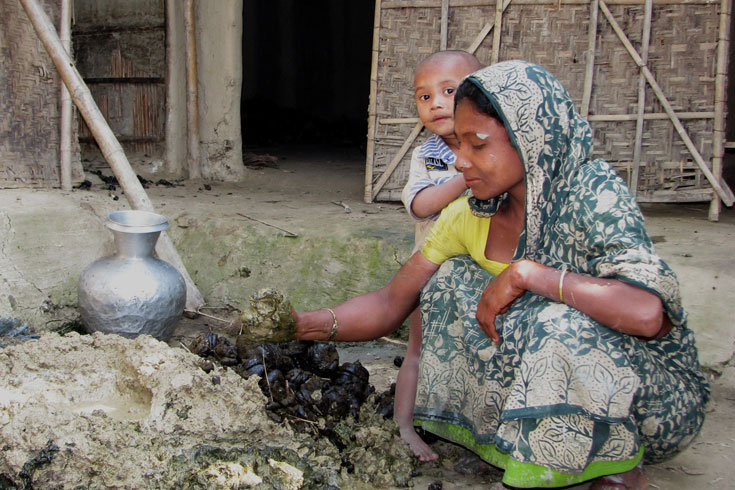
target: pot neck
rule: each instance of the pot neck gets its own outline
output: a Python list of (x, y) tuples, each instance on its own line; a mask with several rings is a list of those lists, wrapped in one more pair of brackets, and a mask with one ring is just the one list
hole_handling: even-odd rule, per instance
[(161, 231), (151, 232), (125, 232), (113, 230), (115, 244), (117, 249), (118, 255), (126, 257), (136, 258), (152, 257), (154, 248)]

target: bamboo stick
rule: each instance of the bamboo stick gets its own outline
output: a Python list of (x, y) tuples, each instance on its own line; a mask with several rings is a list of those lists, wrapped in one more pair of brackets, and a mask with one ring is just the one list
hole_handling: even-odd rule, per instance
[(373, 36), (369, 102), (368, 115), (368, 138), (366, 152), (366, 166), (365, 173), (364, 202), (369, 203), (373, 202), (373, 194), (372, 190), (373, 178), (373, 170), (377, 122), (377, 96), (378, 86), (377, 75), (380, 46), (381, 1), (382, 0), (375, 0), (375, 6)]
[(710, 183), (716, 192), (727, 206), (732, 206), (735, 201), (735, 196), (727, 185), (714, 176), (674, 112), (672, 107), (650, 70), (643, 64), (640, 56), (635, 49), (612, 15), (604, 0), (600, 0), (600, 8), (628, 52), (635, 62), (640, 68), (664, 109), (669, 116), (676, 130), (695, 161)]
[(373, 188), (372, 200), (374, 200), (392, 173), (401, 161), (404, 156), (423, 128), (423, 124), (419, 121), (414, 127), (410, 134), (397, 153), (393, 158), (384, 172), (383, 172)]
[[(727, 72), (731, 18), (731, 0), (722, 0), (721, 5), (718, 38), (717, 58), (715, 84), (715, 112), (713, 142), (713, 173), (716, 178), (722, 180), (722, 164), (724, 153), (724, 145), (726, 138), (726, 115), (727, 93), (726, 88), (728, 83)], [(710, 221), (718, 221), (721, 210), (721, 202), (717, 196), (713, 196), (710, 206), (708, 217)]]
[(445, 51), (448, 45), (448, 20), (449, 4), (449, 0), (442, 0), (441, 7), (441, 13), (440, 36), (440, 50)]
[[(474, 54), (479, 47), (483, 41), (492, 30), (495, 24), (495, 18), (494, 18), (486, 24), (481, 30), (467, 49), (467, 52)], [(503, 0), (503, 11), (510, 5), (511, 0)]]
[[(633, 167), (630, 176), (629, 186), (631, 189), (634, 197), (636, 197), (638, 192), (638, 186), (641, 158), (645, 105), (645, 93), (646, 81), (644, 75), (640, 72), (638, 86), (638, 101), (635, 139), (633, 155)], [(650, 45), (650, 39), (652, 12), (652, 0), (646, 0), (644, 15), (644, 21), (643, 34), (641, 48), (642, 54), (641, 59), (643, 64), (647, 65), (648, 54)]]
[[(42, 42), (70, 93), (73, 100), (98, 144), (103, 155), (110, 166), (132, 208), (148, 211), (155, 211), (152, 204), (126, 157), (123, 150), (96, 104), (89, 90), (62, 44), (51, 22), (37, 0), (20, 0), (39, 38)], [(203, 298), (194, 284), (170, 239), (166, 233), (161, 233), (156, 248), (158, 256), (176, 267), (183, 276), (187, 286), (186, 308), (195, 310), (204, 304)]]
[(499, 60), (500, 47), (502, 28), (502, 19), (503, 13), (506, 7), (501, 0), (496, 0), (495, 11), (495, 16), (493, 38), (491, 61), (491, 64), (496, 64)]
[[(591, 122), (617, 122), (636, 121), (639, 115), (635, 114), (596, 114), (587, 116), (587, 120)], [(701, 112), (675, 112), (676, 116), (681, 120), (692, 119), (715, 119), (715, 111), (703, 111)], [(416, 116), (409, 118), (386, 118), (378, 120), (379, 124), (389, 125), (402, 124), (414, 124), (420, 120)], [(644, 113), (643, 120), (665, 120), (669, 119), (669, 114), (665, 113)]]
[(596, 56), (596, 43), (598, 20), (599, 4), (599, 0), (592, 0), (590, 4), (590, 23), (588, 31), (588, 44), (584, 85), (583, 96), (580, 113), (584, 117), (588, 117), (594, 76), (594, 67)]
[(185, 13), (186, 49), (187, 95), (187, 120), (188, 162), (189, 178), (194, 179), (201, 178), (201, 163), (199, 143), (200, 138), (199, 129), (198, 95), (196, 42), (195, 23), (195, 11), (194, 0), (185, 0)]
[[(383, 9), (420, 8), (440, 8), (442, 0), (431, 0), (397, 1), (393, 1), (383, 2)], [(590, 3), (591, 0), (513, 0), (516, 5), (582, 5)], [(711, 5), (714, 0), (654, 0), (653, 4), (657, 6), (676, 5)], [(450, 7), (477, 7), (494, 6), (496, 1), (490, 0), (450, 0)], [(607, 5), (618, 5), (629, 6), (644, 5), (646, 0), (608, 0)]]
[[(60, 185), (62, 190), (68, 191), (72, 190), (71, 159), (72, 117), (72, 104), (71, 97), (63, 81), (60, 85), (60, 95), (61, 101), (60, 116)], [(61, 0), (60, 25), (60, 40), (63, 47), (71, 57), (71, 0)]]

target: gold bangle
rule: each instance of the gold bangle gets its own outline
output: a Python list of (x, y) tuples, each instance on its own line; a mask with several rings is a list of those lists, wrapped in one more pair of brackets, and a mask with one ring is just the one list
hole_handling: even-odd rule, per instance
[(329, 334), (325, 340), (329, 341), (333, 340), (337, 333), (338, 329), (338, 323), (337, 318), (335, 313), (332, 309), (328, 308), (325, 309), (330, 312), (333, 318), (333, 323)]
[(558, 289), (559, 291), (559, 302), (564, 303), (563, 294), (563, 284), (565, 276), (567, 272), (567, 268), (563, 269), (560, 277)]

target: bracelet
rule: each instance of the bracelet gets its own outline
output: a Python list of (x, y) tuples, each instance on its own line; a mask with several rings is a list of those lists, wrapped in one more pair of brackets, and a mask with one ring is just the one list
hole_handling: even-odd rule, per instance
[(330, 333), (329, 334), (326, 339), (327, 341), (331, 341), (336, 336), (338, 329), (338, 323), (337, 318), (335, 313), (332, 309), (328, 308), (325, 309), (330, 312), (333, 318), (333, 322)]
[(562, 271), (560, 278), (558, 287), (559, 293), (559, 302), (564, 303), (563, 292), (563, 284), (565, 276), (567, 272), (567, 270), (565, 267)]

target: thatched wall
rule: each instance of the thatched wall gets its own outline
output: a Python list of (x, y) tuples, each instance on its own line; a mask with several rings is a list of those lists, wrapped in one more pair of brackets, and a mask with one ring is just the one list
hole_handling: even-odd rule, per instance
[[(483, 64), (490, 64), (496, 47), (498, 60), (525, 59), (545, 66), (565, 84), (580, 111), (586, 106), (594, 131), (596, 156), (609, 160), (630, 183), (633, 166), (639, 96), (639, 69), (605, 16), (599, 11), (596, 25), (591, 25), (591, 2), (582, 0), (545, 1), (511, 0), (502, 15), (499, 46), (494, 46), (494, 29), (482, 39), (478, 33), (496, 18), (495, 1), (453, 0), (448, 3), (446, 48), (470, 50), (477, 45), (475, 53)], [(371, 150), (367, 161), (366, 200), (397, 200), (407, 178), (411, 151), (426, 138), (426, 130), (407, 146), (417, 121), (412, 92), (412, 73), (420, 60), (441, 47), (442, 14), (441, 1), (403, 1), (382, 1), (379, 14), (379, 43), (374, 54), (374, 94), (371, 109)], [(720, 1), (658, 0), (653, 5), (647, 65), (704, 161), (711, 165), (714, 153), (713, 143), (717, 50), (720, 19)], [(646, 85), (644, 103), (645, 110), (640, 141), (639, 176), (636, 190), (640, 201), (677, 201), (708, 200), (713, 196), (712, 189), (650, 86)], [(638, 54), (643, 52), (644, 2), (611, 2), (606, 5)], [(385, 175), (392, 163), (396, 166), (389, 178)], [(585, 99), (585, 81), (592, 83)], [(588, 75), (588, 60), (594, 64)]]
[[(0, 115), (0, 188), (16, 187), (59, 186), (59, 119), (60, 79), (53, 64), (44, 49), (18, 0), (0, 0)], [(59, 1), (40, 0), (54, 23), (58, 25)], [(74, 144), (72, 148), (73, 177), (76, 181), (82, 174), (78, 146)]]

